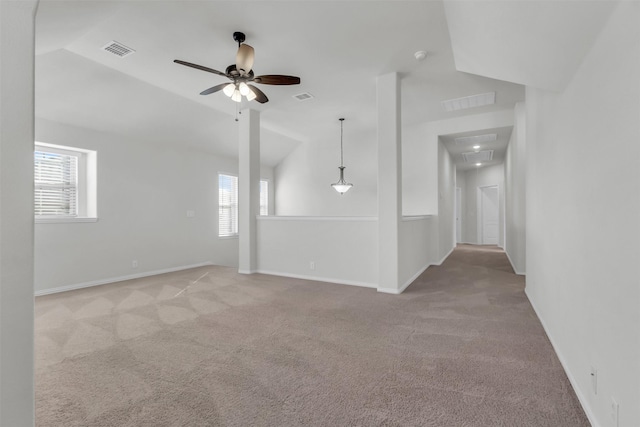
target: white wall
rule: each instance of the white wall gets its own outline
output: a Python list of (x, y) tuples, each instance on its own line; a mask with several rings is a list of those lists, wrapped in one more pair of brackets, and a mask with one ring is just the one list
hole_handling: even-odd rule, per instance
[(480, 187), (491, 186), (497, 185), (499, 192), (499, 238), (498, 246), (503, 246), (504, 242), (504, 205), (505, 200), (504, 185), (504, 164), (491, 166), (481, 167), (464, 172), (465, 191), (463, 196), (464, 198), (463, 223), (465, 224), (463, 238), (463, 243), (480, 244), (478, 237), (478, 192)]
[[(640, 260), (640, 169), (638, 165), (640, 158), (640, 48), (640, 2), (620, 2), (581, 65), (563, 92), (558, 94), (528, 88), (526, 101), (527, 117), (527, 185), (526, 205), (527, 231), (526, 255), (527, 277), (526, 292), (535, 308), (594, 426), (613, 426), (610, 411), (612, 396), (619, 404), (619, 427), (640, 426), (640, 272), (637, 267)], [(591, 389), (590, 369), (593, 365), (598, 370), (597, 395)]]
[[(375, 217), (278, 217), (258, 217), (258, 271), (262, 273), (371, 287), (376, 287), (378, 282), (377, 256), (378, 252), (378, 225)], [(312, 270), (310, 262), (315, 264)]]
[[(345, 157), (345, 178), (355, 186), (347, 193), (340, 196), (329, 186), (338, 180), (339, 152), (339, 139), (313, 140), (301, 144), (274, 169), (278, 187), (276, 215), (289, 216), (377, 216), (377, 149), (375, 133), (348, 134), (345, 128), (344, 145)], [(437, 194), (437, 139), (429, 141), (427, 125), (423, 124), (402, 128), (402, 157), (403, 215), (424, 215), (437, 213), (437, 201), (433, 194)], [(345, 127), (349, 125), (345, 120)]]
[(436, 262), (440, 263), (453, 250), (456, 245), (455, 236), (455, 222), (454, 218), (455, 208), (455, 194), (456, 168), (450, 154), (442, 142), (438, 141), (438, 216), (437, 220), (438, 226), (438, 250), (436, 258)]
[(525, 274), (526, 268), (526, 235), (525, 231), (526, 219), (526, 115), (524, 103), (517, 103), (514, 110), (515, 123), (507, 149), (504, 165), (505, 227), (504, 248), (515, 272), (519, 274)]
[(407, 216), (402, 218), (400, 226), (399, 253), (399, 278), (400, 290), (403, 290), (425, 270), (430, 265), (435, 263), (434, 253), (437, 243), (437, 238), (436, 217), (432, 216), (421, 216), (413, 217)]
[(276, 195), (276, 216), (377, 216), (377, 146), (375, 133), (353, 134), (348, 132), (348, 121), (345, 119), (344, 153), (345, 179), (355, 186), (342, 196), (330, 186), (339, 180), (340, 152), (339, 126), (335, 136), (330, 139), (314, 139), (299, 144), (275, 169), (275, 178), (278, 189)]
[(438, 158), (438, 143), (437, 138), (430, 138), (429, 127), (427, 123), (408, 127), (402, 129), (402, 197), (402, 213), (407, 216), (420, 215), (437, 215), (437, 202), (438, 180), (437, 170)]
[(34, 426), (34, 363), (33, 237), (34, 233), (33, 218), (34, 213), (33, 196), (34, 82), (34, 17), (37, 1), (24, 1), (16, 2), (0, 1), (0, 426)]
[[(422, 272), (434, 262), (433, 252), (437, 249), (437, 230), (433, 222), (435, 218), (430, 216), (404, 217), (400, 223), (399, 254), (399, 289), (388, 289), (379, 286), (378, 271), (378, 223), (376, 217), (297, 217), (275, 216), (275, 217), (258, 217), (258, 269), (261, 273), (377, 288), (382, 292), (397, 293), (403, 290)], [(315, 263), (312, 269), (310, 262)]]
[[(238, 266), (238, 239), (218, 239), (218, 203), (217, 198), (218, 172), (237, 173), (238, 161), (234, 159), (220, 158), (201, 151), (157, 144), (152, 141), (131, 141), (118, 136), (63, 125), (43, 120), (36, 120), (36, 141), (97, 150), (98, 202), (98, 223), (75, 223), (35, 224), (35, 290), (40, 292), (54, 288), (83, 284), (210, 262), (219, 265)], [(264, 167), (262, 175), (273, 182), (272, 172)], [(195, 218), (186, 217), (186, 210), (195, 210)], [(132, 260), (138, 260), (138, 268), (132, 268)]]

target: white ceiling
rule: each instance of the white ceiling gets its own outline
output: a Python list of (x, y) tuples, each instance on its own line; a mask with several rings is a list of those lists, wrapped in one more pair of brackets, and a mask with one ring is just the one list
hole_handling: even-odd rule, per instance
[[(124, 2), (52, 1), (42, 0), (39, 7), (36, 24), (36, 116), (72, 125), (125, 134), (132, 137), (194, 146), (227, 156), (237, 157), (235, 112), (236, 104), (220, 93), (200, 97), (201, 90), (226, 81), (223, 77), (174, 64), (174, 58), (222, 70), (235, 61), (237, 45), (232, 38), (233, 31), (243, 31), (256, 52), (255, 74), (287, 74), (301, 76), (302, 83), (297, 86), (260, 86), (271, 100), (266, 104), (250, 103), (250, 107), (262, 111), (262, 162), (274, 166), (299, 143), (334, 143), (336, 118), (346, 117), (345, 137), (376, 130), (376, 76), (395, 71), (401, 73), (403, 123), (407, 125), (465, 115), (510, 108), (525, 97), (522, 86), (456, 71), (443, 4), (439, 1), (155, 1)], [(439, 104), (442, 100), (492, 91), (497, 93), (497, 105), (450, 113), (445, 112)], [(119, 58), (99, 48), (114, 39), (134, 49), (136, 53), (125, 58)], [(315, 98), (303, 103), (291, 97), (302, 92), (310, 92)], [(415, 60), (413, 53), (425, 49), (429, 57), (421, 62)]]
[[(450, 153), (458, 171), (464, 171), (478, 168), (474, 163), (465, 163), (462, 153), (489, 150), (494, 150), (492, 161), (482, 162), (482, 167), (497, 165), (504, 162), (506, 151), (513, 128), (514, 127), (510, 126), (479, 131), (459, 133), (439, 136), (449, 153)], [(470, 143), (462, 145), (455, 142), (455, 138), (479, 135), (485, 135), (487, 134), (497, 134), (496, 140), (478, 144), (481, 147), (477, 150), (473, 149), (474, 144)]]
[(457, 70), (554, 91), (563, 90), (597, 37), (616, 5), (615, 1), (580, 0), (564, 1), (515, 1), (491, 0), (475, 1), (445, 0), (445, 8), (455, 56)]

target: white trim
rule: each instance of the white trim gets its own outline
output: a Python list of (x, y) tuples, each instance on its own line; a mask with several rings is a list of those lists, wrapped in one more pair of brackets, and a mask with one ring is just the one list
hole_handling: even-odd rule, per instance
[(454, 247), (452, 247), (450, 251), (438, 262), (433, 264), (434, 265), (439, 266), (449, 257), (456, 247), (455, 245)]
[(405, 291), (407, 287), (415, 281), (427, 268), (432, 264), (428, 263), (423, 267), (409, 279), (398, 289), (378, 287), (377, 290), (378, 292), (392, 294), (400, 294)]
[(279, 276), (299, 279), (324, 282), (338, 284), (363, 287), (370, 288), (377, 288), (377, 285), (375, 284), (364, 282), (347, 280), (305, 275), (271, 271), (258, 269), (257, 273), (268, 275)]
[(214, 265), (212, 262), (205, 262), (201, 263), (157, 270), (129, 275), (97, 280), (64, 286), (36, 291), (34, 296), (40, 296), (63, 292), (90, 287), (113, 283), (140, 278), (179, 271), (200, 267)]
[(70, 153), (79, 152), (87, 154), (90, 153), (95, 152), (95, 150), (92, 150), (75, 147), (47, 143), (39, 141), (34, 141), (34, 147), (42, 146), (46, 148), (60, 150), (66, 154)]
[(256, 270), (246, 270), (238, 269), (238, 273), (241, 274), (253, 274), (259, 272)]
[(61, 223), (90, 223), (97, 222), (99, 218), (93, 217), (52, 217), (40, 218), (36, 217), (33, 221), (37, 224), (42, 223), (40, 224)]
[(525, 276), (526, 274), (526, 272), (521, 272), (516, 269), (514, 264), (511, 259), (507, 251), (505, 250), (504, 252), (506, 255), (511, 265), (513, 270), (514, 270), (515, 274)]
[(543, 319), (540, 315), (533, 301), (529, 295), (526, 286), (524, 292), (542, 325), (545, 332), (568, 378), (589, 421), (593, 427), (601, 427), (590, 407), (586, 398), (579, 387), (575, 378), (569, 369), (565, 359), (562, 354), (558, 350), (558, 348)]
[(218, 239), (226, 240), (227, 239), (237, 239), (239, 238), (239, 234), (235, 234), (231, 235), (222, 235), (224, 236), (217, 235)]
[(402, 216), (402, 221), (415, 221), (429, 219), (433, 217), (433, 215), (409, 215), (407, 216)]
[(301, 221), (376, 221), (379, 219), (376, 217), (369, 217), (347, 216), (304, 216), (257, 216), (257, 220), (263, 220), (272, 221), (276, 220)]

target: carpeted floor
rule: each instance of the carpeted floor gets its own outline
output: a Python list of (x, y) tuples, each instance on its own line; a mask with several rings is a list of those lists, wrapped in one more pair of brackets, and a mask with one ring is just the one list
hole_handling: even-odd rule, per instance
[(371, 289), (261, 275), (239, 275), (232, 268), (207, 267), (42, 297), (36, 299), (36, 406), (38, 427), (71, 426), (478, 426), (589, 426), (588, 422), (548, 340), (523, 291), (524, 279), (514, 275), (503, 252), (496, 248), (461, 245), (440, 267), (430, 267), (400, 296), (381, 294)]

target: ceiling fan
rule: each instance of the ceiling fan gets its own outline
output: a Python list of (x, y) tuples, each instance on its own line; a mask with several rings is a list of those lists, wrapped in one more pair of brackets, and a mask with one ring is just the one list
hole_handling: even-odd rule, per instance
[(236, 57), (236, 63), (228, 66), (224, 73), (214, 69), (176, 59), (174, 62), (183, 65), (226, 77), (232, 81), (232, 83), (223, 83), (207, 89), (201, 92), (200, 95), (208, 95), (222, 90), (226, 95), (236, 102), (241, 102), (244, 95), (250, 101), (255, 99), (258, 103), (264, 103), (268, 102), (267, 96), (258, 88), (250, 83), (266, 84), (273, 85), (293, 85), (301, 83), (299, 77), (283, 75), (269, 75), (255, 76), (252, 69), (254, 60), (254, 48), (244, 43), (245, 39), (245, 34), (241, 32), (233, 32), (233, 38), (238, 44), (238, 51)]

